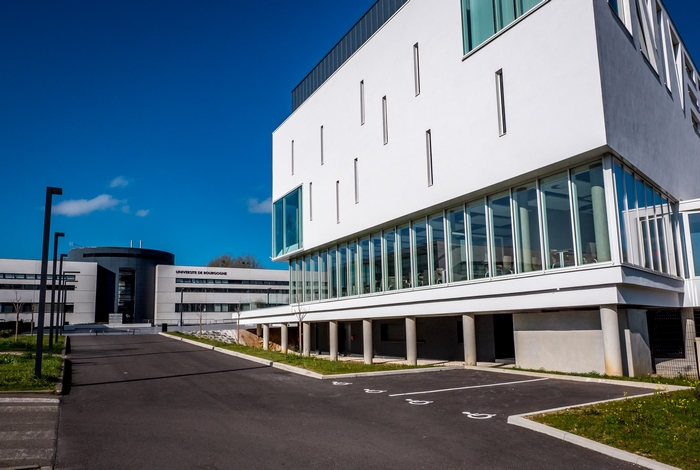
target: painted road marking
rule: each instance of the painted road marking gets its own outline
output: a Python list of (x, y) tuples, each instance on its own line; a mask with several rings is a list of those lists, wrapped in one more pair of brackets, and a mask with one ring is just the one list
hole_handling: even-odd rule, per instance
[(49, 430), (47, 431), (18, 431), (0, 432), (0, 441), (19, 440), (49, 439), (55, 439), (54, 430)]
[(549, 380), (548, 378), (541, 378), (537, 379), (533, 379), (529, 380), (512, 382), (482, 385), (461, 387), (455, 388), (444, 389), (425, 391), (413, 392), (396, 394), (388, 395), (391, 397), (404, 396), (436, 393), (461, 390), (481, 388), (493, 387), (509, 385), (527, 383)]
[(380, 390), (364, 389), (365, 393), (374, 394), (379, 394), (384, 393), (387, 391), (385, 390)]
[(47, 403), (58, 404), (60, 399), (53, 398), (0, 398), (0, 403)]
[(0, 408), (0, 413), (7, 413), (30, 412), (54, 412), (58, 410), (58, 406), (5, 406)]
[(463, 412), (462, 414), (466, 415), (467, 417), (472, 419), (483, 420), (492, 418), (496, 416), (496, 414), (481, 414), (477, 413)]
[(40, 460), (49, 460), (53, 457), (54, 451), (51, 447), (44, 449), (0, 449), (0, 461), (10, 461), (29, 460), (33, 461)]
[(336, 386), (344, 386), (351, 385), (351, 383), (343, 382), (333, 381), (332, 384)]
[(433, 401), (416, 400), (410, 399), (406, 399), (407, 402), (412, 405), (425, 405), (433, 403)]

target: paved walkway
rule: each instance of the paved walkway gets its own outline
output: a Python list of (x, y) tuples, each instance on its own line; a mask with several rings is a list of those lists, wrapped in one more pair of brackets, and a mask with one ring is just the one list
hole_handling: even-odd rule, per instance
[(56, 431), (58, 424), (59, 400), (46, 394), (1, 394), (0, 399), (0, 469), (11, 467), (23, 467), (32, 468), (45, 467), (50, 468), (53, 464), (55, 455)]
[(481, 370), (456, 370), (437, 373), (358, 378), (346, 381), (318, 380), (296, 375), (159, 336), (120, 336), (75, 337), (72, 344), (73, 384), (70, 394), (62, 399), (56, 468), (63, 470), (159, 468), (178, 469), (283, 468), (337, 468), (350, 469), (395, 468), (564, 469), (631, 469), (636, 467), (547, 436), (507, 424), (507, 417), (515, 414), (648, 392), (634, 388), (600, 384), (588, 384), (522, 376), (513, 377)]

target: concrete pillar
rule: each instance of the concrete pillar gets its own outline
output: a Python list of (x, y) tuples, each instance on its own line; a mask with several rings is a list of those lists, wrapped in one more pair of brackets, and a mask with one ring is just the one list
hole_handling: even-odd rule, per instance
[(262, 326), (261, 324), (257, 324), (256, 327), (256, 335), (259, 337), (263, 336), (262, 335)]
[(612, 376), (623, 376), (623, 370), (621, 348), (618, 319), (617, 306), (615, 305), (600, 306), (601, 327), (602, 327), (605, 370), (606, 374)]
[(345, 340), (344, 351), (345, 355), (349, 355), (348, 356), (352, 354), (352, 330), (351, 326), (352, 326), (350, 322), (346, 322), (344, 323), (345, 333)]
[(373, 355), (372, 320), (366, 319), (363, 322), (363, 342), (364, 364), (373, 364)]
[(269, 350), (269, 338), (270, 328), (269, 324), (264, 324), (263, 327), (263, 350)]
[(308, 357), (310, 356), (311, 346), (311, 327), (310, 323), (304, 321), (303, 326), (303, 356)]
[(288, 351), (288, 327), (287, 323), (282, 323), (281, 328), (281, 352), (286, 354)]
[(591, 171), (591, 194), (593, 214), (594, 230), (594, 234), (596, 246), (596, 259), (600, 262), (611, 261), (611, 256), (608, 223), (606, 208), (605, 193), (603, 177), (603, 172)]
[(416, 317), (408, 317), (405, 319), (406, 325), (406, 356), (408, 365), (417, 365), (417, 344), (416, 321)]
[(330, 321), (329, 324), (330, 361), (338, 361), (338, 321)]
[(475, 318), (474, 314), (465, 314), (462, 316), (463, 334), (463, 340), (465, 361), (465, 365), (470, 366), (477, 366), (476, 330), (475, 325)]
[(523, 271), (525, 272), (529, 272), (533, 270), (532, 261), (532, 256), (529, 221), (529, 212), (527, 207), (519, 207), (520, 240)]
[(692, 307), (681, 309), (681, 317), (683, 329), (684, 341), (686, 355), (686, 359), (692, 358), (695, 354), (696, 327), (694, 317), (694, 311)]

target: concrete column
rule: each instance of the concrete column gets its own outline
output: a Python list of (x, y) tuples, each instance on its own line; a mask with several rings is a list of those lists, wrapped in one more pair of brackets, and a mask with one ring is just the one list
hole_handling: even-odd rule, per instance
[(363, 342), (364, 364), (373, 364), (373, 355), (372, 320), (367, 319), (363, 321)]
[(615, 305), (600, 306), (601, 327), (602, 327), (605, 370), (606, 374), (612, 376), (623, 376), (623, 370), (621, 348), (618, 319), (617, 306)]
[(304, 322), (303, 325), (303, 356), (308, 357), (310, 356), (311, 344), (311, 326), (309, 322)]
[(686, 355), (686, 359), (692, 358), (695, 354), (696, 327), (694, 317), (694, 311), (692, 307), (681, 309), (681, 317), (683, 329), (684, 341)]
[(405, 319), (406, 325), (406, 356), (408, 365), (417, 365), (417, 344), (416, 321), (416, 317), (408, 317)]
[(287, 323), (282, 323), (281, 328), (281, 352), (286, 354), (288, 351), (288, 327)]
[(476, 330), (475, 325), (475, 318), (474, 314), (465, 314), (462, 316), (463, 330), (463, 340), (465, 361), (465, 365), (470, 366), (477, 366)]
[(256, 327), (256, 335), (259, 337), (263, 336), (262, 335), (262, 326), (261, 324), (257, 324)]
[(593, 214), (594, 230), (594, 234), (596, 246), (596, 259), (600, 262), (610, 261), (611, 257), (608, 224), (603, 176), (602, 171), (600, 174), (595, 171), (591, 171), (591, 194)]
[(269, 350), (269, 337), (270, 329), (269, 324), (264, 324), (263, 327), (263, 350)]
[(520, 240), (520, 244), (522, 249), (522, 263), (524, 272), (529, 272), (533, 270), (532, 261), (532, 256), (529, 221), (529, 212), (527, 207), (519, 207)]
[(329, 321), (329, 332), (330, 354), (330, 361), (338, 361), (338, 321)]

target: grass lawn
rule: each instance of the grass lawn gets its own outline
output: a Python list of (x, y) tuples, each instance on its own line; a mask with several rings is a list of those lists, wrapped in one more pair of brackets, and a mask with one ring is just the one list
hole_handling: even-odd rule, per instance
[(615, 380), (650, 383), (662, 385), (694, 386), (693, 381), (681, 376), (673, 378), (668, 378), (657, 376), (626, 377), (624, 376), (610, 376), (594, 372), (584, 373), (573, 373), (553, 371), (542, 369), (526, 369), (516, 367), (509, 369), (512, 370), (552, 374), (582, 377), (598, 379)]
[[(693, 382), (694, 389), (668, 393), (656, 393), (652, 396), (633, 398), (586, 407), (572, 409), (546, 415), (537, 415), (530, 417), (535, 421), (627, 451), (684, 469), (700, 469), (700, 382)], [(691, 384), (687, 380), (685, 385)]]
[(34, 378), (35, 356), (33, 353), (27, 352), (19, 355), (7, 354), (0, 353), (0, 391), (53, 390), (57, 384), (62, 364), (62, 357), (58, 355), (49, 356), (45, 354), (42, 361), (42, 378), (38, 380)]
[(352, 373), (385, 371), (421, 368), (427, 366), (409, 366), (394, 364), (376, 364), (368, 365), (363, 363), (351, 362), (332, 361), (311, 357), (305, 357), (295, 354), (285, 354), (280, 352), (268, 351), (247, 346), (222, 342), (203, 338), (199, 338), (191, 334), (179, 332), (170, 332), (169, 335), (185, 338), (222, 348), (276, 362), (301, 368), (325, 375)]
[[(36, 336), (26, 335), (19, 335), (17, 341), (14, 340), (14, 335), (7, 338), (0, 338), (0, 352), (11, 351), (32, 352), (36, 352)], [(53, 343), (53, 353), (60, 354), (64, 346), (65, 340), (64, 336), (59, 336), (58, 341)], [(43, 338), (43, 349), (44, 353), (49, 353), (48, 348), (49, 340), (48, 335), (45, 334)]]

